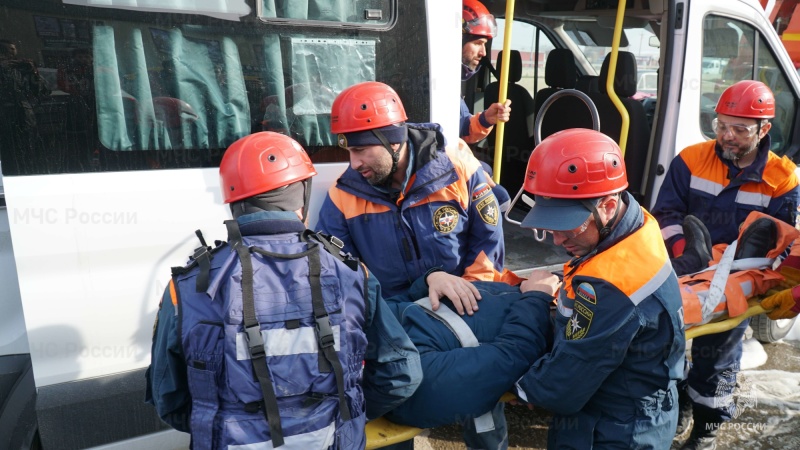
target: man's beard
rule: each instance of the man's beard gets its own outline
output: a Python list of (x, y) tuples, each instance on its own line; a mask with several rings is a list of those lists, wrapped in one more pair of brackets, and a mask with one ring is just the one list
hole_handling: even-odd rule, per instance
[(367, 182), (371, 185), (376, 186), (382, 186), (386, 184), (390, 176), (389, 171), (381, 169), (379, 170), (373, 170), (373, 174), (370, 177), (366, 178)]
[[(758, 142), (759, 141), (755, 141), (746, 146), (735, 144), (730, 144), (720, 145), (722, 149), (722, 158), (733, 161), (737, 161), (747, 156), (757, 148)], [(725, 148), (731, 146), (735, 146), (737, 150), (736, 152), (727, 149)]]

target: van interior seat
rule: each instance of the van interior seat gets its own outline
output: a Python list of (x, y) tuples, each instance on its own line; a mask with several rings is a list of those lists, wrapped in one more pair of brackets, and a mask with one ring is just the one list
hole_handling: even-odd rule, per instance
[[(640, 191), (643, 175), (646, 169), (645, 165), (649, 143), (650, 129), (643, 104), (639, 101), (632, 98), (637, 92), (637, 68), (635, 56), (632, 52), (619, 51), (616, 72), (613, 88), (629, 114), (629, 128), (624, 159), (625, 159), (630, 192), (636, 194)], [(611, 56), (610, 52), (604, 59), (598, 81), (599, 92), (589, 93), (599, 113), (601, 131), (619, 143), (620, 139), (622, 118), (619, 112), (607, 94), (606, 84)]]
[[(536, 115), (540, 114), (540, 109), (549, 97), (564, 89), (577, 89), (578, 76), (574, 56), (570, 49), (552, 49), (547, 57), (545, 69), (545, 81), (548, 87), (542, 89), (536, 93), (535, 99)], [(590, 110), (582, 100), (573, 96), (565, 96), (552, 103), (542, 119), (541, 134), (541, 140), (556, 132), (571, 128), (592, 128), (592, 123)]]
[(579, 75), (575, 88), (580, 91), (587, 94), (587, 95), (592, 92), (598, 92), (598, 75)]
[[(522, 60), (519, 50), (509, 50), (509, 72), (507, 94), (507, 99), (511, 99), (511, 109), (510, 120), (504, 125), (503, 157), (501, 175), (501, 183), (510, 193), (513, 197), (522, 185), (527, 160), (533, 145), (533, 128), (535, 111), (533, 98), (527, 89), (518, 83), (522, 77)], [(498, 101), (499, 95), (499, 82), (495, 81), (486, 85), (483, 105), (487, 106)], [(494, 128), (487, 138), (488, 142), (489, 154), (494, 155), (495, 132)], [(497, 59), (496, 67), (500, 69), (504, 52), (499, 52)], [(522, 165), (516, 163), (521, 161)]]

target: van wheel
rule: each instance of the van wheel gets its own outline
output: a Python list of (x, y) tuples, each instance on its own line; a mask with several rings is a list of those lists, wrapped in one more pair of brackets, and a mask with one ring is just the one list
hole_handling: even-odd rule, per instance
[(753, 336), (759, 341), (763, 343), (773, 343), (783, 338), (788, 334), (795, 322), (796, 318), (777, 320), (771, 320), (764, 314), (760, 314), (751, 318), (750, 325), (753, 332)]

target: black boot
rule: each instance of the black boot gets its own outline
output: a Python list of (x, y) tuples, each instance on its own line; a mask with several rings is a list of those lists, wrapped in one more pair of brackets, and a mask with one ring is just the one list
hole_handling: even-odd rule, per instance
[(680, 450), (716, 450), (716, 438), (720, 428), (722, 421), (718, 412), (710, 408), (700, 405), (693, 405), (693, 417), (694, 423), (691, 434)]
[(741, 237), (738, 242), (734, 259), (738, 259), (758, 257), (765, 257), (768, 252), (776, 246), (778, 230), (774, 219), (762, 217), (751, 223), (742, 233)]
[(691, 398), (688, 393), (688, 385), (685, 383), (678, 383), (678, 402), (679, 410), (678, 423), (676, 431), (676, 437), (680, 437), (687, 433), (692, 427), (693, 420), (692, 413), (693, 411)]
[[(711, 250), (712, 246), (710, 235), (706, 227), (699, 219), (692, 215), (686, 215), (682, 226), (685, 242), (684, 252), (681, 256), (675, 259), (681, 261), (677, 264), (672, 262), (678, 276), (699, 271), (708, 267), (708, 263), (712, 260)], [(678, 273), (678, 267), (680, 267), (680, 273)]]

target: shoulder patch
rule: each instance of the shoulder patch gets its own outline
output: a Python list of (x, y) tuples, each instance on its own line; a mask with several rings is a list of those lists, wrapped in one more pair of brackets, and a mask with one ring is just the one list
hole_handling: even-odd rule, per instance
[(480, 183), (472, 192), (471, 198), (473, 202), (478, 200), (482, 198), (491, 193), (491, 187), (486, 183)]
[(484, 195), (482, 199), (475, 204), (475, 207), (479, 215), (483, 221), (490, 225), (497, 225), (500, 213), (495, 196), (491, 194), (491, 187), (489, 190), (489, 195)]
[(440, 207), (434, 212), (433, 221), (434, 228), (441, 233), (449, 233), (454, 230), (459, 220), (459, 214), (455, 207), (449, 205), (445, 205)]
[(574, 303), (573, 313), (565, 328), (567, 340), (576, 340), (584, 338), (588, 333), (591, 324), (593, 319), (593, 311), (581, 302), (576, 299)]
[(588, 283), (581, 283), (577, 288), (575, 292), (577, 296), (586, 301), (592, 304), (596, 304), (596, 296), (594, 288)]

